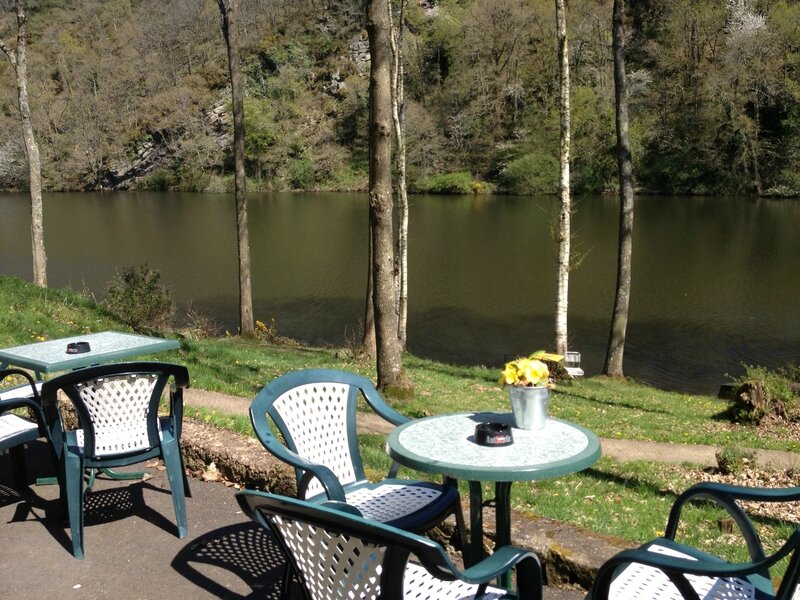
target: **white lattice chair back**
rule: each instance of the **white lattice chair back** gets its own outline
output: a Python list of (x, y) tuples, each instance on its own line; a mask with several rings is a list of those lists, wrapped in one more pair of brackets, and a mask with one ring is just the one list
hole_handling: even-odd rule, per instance
[[(373, 600), (384, 598), (386, 591), (381, 589), (382, 581), (387, 579), (392, 588), (402, 586), (402, 597), (415, 600), (475, 599), (479, 586), (448, 577), (440, 579), (431, 575), (422, 565), (408, 561), (416, 558), (410, 549), (395, 549), (401, 552), (406, 551), (405, 562), (394, 563), (394, 571), (387, 571), (382, 579), (386, 565), (388, 546), (345, 534), (333, 529), (313, 525), (305, 521), (273, 513), (264, 515), (281, 538), (303, 580), (305, 589), (313, 600), (350, 600), (355, 598)], [(506, 591), (489, 586), (481, 596), (481, 600), (497, 600), (508, 597)]]
[[(282, 419), (297, 453), (311, 462), (330, 468), (344, 486), (357, 480), (350, 449), (350, 444), (348, 424), (348, 408), (351, 386), (346, 384), (325, 382), (318, 382), (298, 386), (283, 393), (272, 405)], [(308, 485), (305, 497), (310, 497), (325, 491), (316, 479)]]
[(380, 574), (386, 548), (366, 543), (359, 539), (338, 534), (294, 520), (285, 519), (277, 515), (270, 515), (270, 519), (275, 527), (280, 531), (285, 545), (294, 558), (294, 564), (301, 573), (307, 590), (314, 600), (333, 600), (358, 598), (371, 599), (380, 597)]
[[(148, 422), (150, 402), (159, 376), (153, 373), (128, 373), (117, 375), (110, 375), (76, 384), (75, 388), (88, 411), (94, 433), (94, 448), (86, 449), (90, 454), (100, 457), (106, 457), (149, 449), (152, 445), (149, 435)], [(84, 445), (84, 430), (78, 430), (76, 433), (80, 447)]]

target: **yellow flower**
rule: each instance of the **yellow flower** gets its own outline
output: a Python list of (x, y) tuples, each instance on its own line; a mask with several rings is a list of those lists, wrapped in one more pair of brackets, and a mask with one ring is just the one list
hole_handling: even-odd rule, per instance
[(507, 385), (517, 385), (519, 382), (519, 376), (516, 368), (513, 363), (508, 363), (505, 368), (501, 374), (500, 383)]
[(519, 358), (506, 364), (500, 378), (500, 383), (507, 385), (538, 386), (545, 385), (549, 382), (549, 369), (545, 363), (534, 358), (529, 357), (527, 358)]

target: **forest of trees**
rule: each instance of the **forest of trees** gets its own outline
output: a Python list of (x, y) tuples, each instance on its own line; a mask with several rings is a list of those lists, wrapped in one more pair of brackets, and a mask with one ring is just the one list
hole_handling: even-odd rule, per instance
[[(125, 188), (220, 191), (232, 189), (232, 125), (226, 56), (217, 3), (206, 0), (30, 0), (29, 5), (28, 78), (33, 123), (41, 152), (44, 186), (46, 190)], [(629, 0), (628, 68), (634, 169), (638, 189), (664, 193), (794, 195), (800, 194), (800, 3), (796, 0)], [(557, 193), (559, 172), (559, 83), (554, 0), (411, 0), (404, 42), (408, 176), (413, 190), (495, 190), (516, 193)], [(363, 0), (242, 0), (239, 16), (245, 84), (247, 189), (367, 189), (368, 51)], [(613, 73), (611, 39), (611, 0), (571, 0), (568, 5), (572, 87), (572, 186), (578, 194), (616, 188)], [(12, 68), (4, 60), (0, 67), (0, 189), (26, 189), (28, 180)], [(14, 46), (15, 16), (6, 0), (0, 22), (0, 38)]]

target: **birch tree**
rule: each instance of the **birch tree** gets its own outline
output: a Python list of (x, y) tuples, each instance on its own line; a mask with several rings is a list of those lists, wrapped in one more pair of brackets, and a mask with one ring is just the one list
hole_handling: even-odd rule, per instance
[(29, 173), (29, 187), (31, 203), (31, 231), (33, 274), (33, 283), (40, 287), (47, 287), (46, 258), (44, 239), (41, 168), (39, 149), (33, 131), (28, 94), (27, 55), (27, 8), (25, 0), (16, 0), (17, 36), (16, 50), (10, 48), (0, 39), (0, 49), (8, 59), (15, 74), (18, 94), (18, 106)]
[(400, 0), (398, 26), (394, 26), (391, 2), (389, 4), (389, 21), (393, 62), (392, 77), (392, 113), (395, 131), (396, 152), (398, 215), (397, 257), (398, 267), (397, 285), (398, 289), (398, 336), (401, 349), (405, 350), (407, 342), (408, 292), (408, 238), (409, 212), (406, 173), (405, 112), (404, 85), (404, 59), (403, 52), (406, 0)]
[(560, 81), (560, 207), (558, 227), (556, 234), (558, 243), (557, 286), (555, 334), (555, 347), (558, 354), (565, 355), (568, 348), (568, 299), (571, 241), (571, 200), (570, 177), (570, 150), (571, 136), (569, 46), (567, 33), (565, 0), (555, 0), (556, 12)]
[(620, 207), (619, 226), (619, 242), (616, 293), (604, 371), (606, 375), (623, 377), (623, 361), (631, 288), (632, 246), (632, 237), (634, 214), (634, 202), (631, 145), (629, 128), (628, 87), (625, 65), (625, 37), (624, 21), (625, 11), (624, 0), (614, 0), (612, 16), (612, 38), (615, 90), (618, 170)]
[(243, 97), (244, 93), (238, 46), (237, 23), (238, 0), (217, 0), (222, 20), (222, 31), (226, 43), (231, 87), (234, 128), (234, 162), (235, 166), (234, 187), (238, 246), (240, 317), (240, 335), (251, 337), (255, 334), (252, 301), (251, 270), (244, 156), (245, 146), (245, 131)]

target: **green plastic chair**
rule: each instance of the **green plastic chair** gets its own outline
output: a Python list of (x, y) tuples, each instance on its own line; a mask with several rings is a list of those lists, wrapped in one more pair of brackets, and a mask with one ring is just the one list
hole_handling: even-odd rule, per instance
[[(769, 599), (789, 600), (800, 597), (798, 586), (800, 582), (800, 528), (796, 529), (785, 543), (771, 555), (767, 555), (753, 524), (737, 501), (764, 502), (794, 502), (800, 500), (800, 487), (781, 489), (754, 488), (709, 482), (694, 485), (678, 497), (671, 510), (664, 536), (651, 541), (636, 549), (620, 552), (602, 565), (588, 598), (592, 600), (626, 598), (631, 600), (660, 599), (722, 600)], [(712, 502), (726, 509), (733, 521), (737, 524), (752, 559), (744, 563), (730, 563), (720, 558), (677, 542), (675, 538), (683, 507), (690, 501)], [(768, 571), (778, 562), (791, 555), (790, 562), (776, 594)]]
[[(387, 478), (377, 483), (369, 482), (365, 476), (356, 433), (357, 402), (362, 396), (377, 414), (395, 426), (410, 420), (387, 405), (369, 379), (355, 374), (336, 370), (308, 369), (288, 373), (272, 381), (260, 391), (251, 404), (250, 418), (258, 439), (271, 454), (296, 468), (297, 496), (315, 502), (330, 500), (346, 502), (356, 507), (365, 517), (411, 531), (424, 532), (437, 525), (450, 514), (455, 514), (463, 545), (465, 533), (459, 494), (454, 482), (449, 481), (442, 485), (421, 481), (395, 478), (399, 465), (394, 463)], [(278, 428), (285, 444), (272, 433), (270, 418)]]
[[(536, 555), (529, 551), (507, 545), (487, 558), (463, 571), (456, 567), (439, 544), (423, 536), (363, 518), (353, 506), (339, 502), (314, 503), (252, 490), (237, 493), (237, 499), (242, 509), (250, 518), (271, 530), (283, 549), (288, 561), (281, 598), (289, 598), (292, 569), (306, 600), (333, 600), (359, 598), (395, 600), (412, 598), (416, 600), (482, 599), (491, 600), (503, 598), (540, 599), (542, 595), (542, 570)], [(489, 582), (511, 569), (516, 571), (516, 592), (490, 586)]]
[[(171, 491), (178, 529), (178, 537), (183, 538), (188, 534), (184, 495), (190, 495), (179, 444), (183, 409), (183, 389), (189, 386), (188, 372), (185, 366), (156, 362), (132, 362), (97, 366), (70, 372), (45, 382), (42, 388), (42, 401), (47, 425), (60, 468), (59, 477), (62, 500), (68, 511), (74, 556), (81, 559), (84, 555), (83, 534), (83, 503), (85, 494), (90, 492), (96, 469), (108, 469), (140, 463), (158, 457), (163, 458)], [(65, 429), (57, 403), (58, 391), (63, 391), (75, 407), (80, 425), (78, 430)], [(169, 397), (169, 416), (158, 416), (159, 403), (170, 378), (173, 382)], [(141, 478), (140, 473), (127, 477), (123, 474), (116, 478)], [(89, 477), (84, 491), (84, 478), (88, 471)]]
[[(29, 383), (0, 390), (0, 452), (10, 451), (13, 464), (14, 485), (20, 490), (27, 485), (27, 473), (24, 452), (24, 445), (46, 435), (45, 421), (41, 406), (39, 391), (41, 384), (37, 384), (28, 372), (18, 369), (0, 370), (0, 385), (13, 375), (20, 376), (28, 380)], [(21, 408), (27, 408), (35, 419), (32, 419), (9, 411)]]

